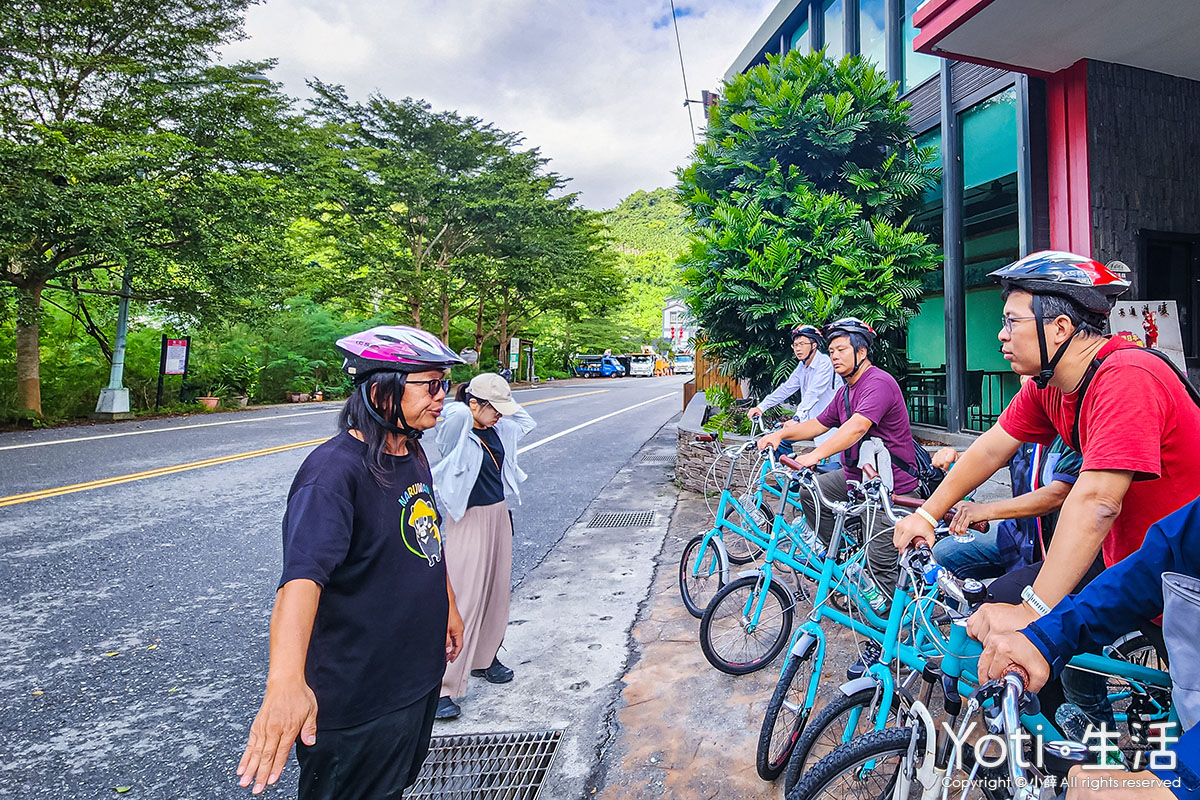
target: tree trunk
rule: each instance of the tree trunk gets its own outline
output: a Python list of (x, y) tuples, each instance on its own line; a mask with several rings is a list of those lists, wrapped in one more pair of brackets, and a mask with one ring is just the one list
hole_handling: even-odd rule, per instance
[(474, 340), (474, 349), (481, 354), (484, 337), (483, 325), (485, 300), (481, 292), (478, 303), (476, 317), (476, 326)]
[(44, 283), (34, 283), (19, 287), (17, 291), (16, 338), (16, 357), (17, 401), (19, 409), (29, 411), (38, 417), (42, 416), (42, 406), (40, 392), (40, 369), (39, 328), (40, 306)]
[(505, 290), (499, 322), (499, 340), (500, 360), (503, 365), (507, 366), (510, 360), (509, 345), (509, 295)]
[(413, 323), (413, 327), (420, 328), (421, 326), (421, 311), (419, 298), (415, 295), (410, 295), (410, 311)]
[(443, 289), (440, 295), (441, 311), (441, 338), (443, 343), (449, 345), (449, 341), (450, 321), (451, 317), (450, 310), (450, 298), (448, 293)]

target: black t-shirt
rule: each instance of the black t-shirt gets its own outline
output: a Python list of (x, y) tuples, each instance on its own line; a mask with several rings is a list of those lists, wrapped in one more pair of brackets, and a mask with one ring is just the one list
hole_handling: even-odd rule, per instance
[(359, 725), (420, 700), (440, 684), (445, 668), (445, 640), (448, 612), (445, 565), (442, 559), (441, 516), (437, 510), (429, 467), (414, 455), (388, 457), (390, 483), (381, 487), (364, 464), (365, 444), (344, 432), (316, 448), (303, 462), (290, 491), (283, 526), (283, 570), (279, 586), (295, 579), (310, 579), (323, 586), (307, 655), (306, 680), (318, 699), (318, 729), (336, 729)]
[(493, 427), (472, 430), (485, 445), (483, 450), (481, 467), (466, 507), (485, 506), (501, 502), (504, 498), (504, 493), (501, 475), (501, 468), (504, 462), (504, 449), (498, 433)]

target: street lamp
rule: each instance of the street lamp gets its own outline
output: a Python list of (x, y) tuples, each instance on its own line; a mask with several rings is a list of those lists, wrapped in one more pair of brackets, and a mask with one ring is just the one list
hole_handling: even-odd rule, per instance
[(91, 416), (95, 419), (116, 420), (132, 418), (129, 400), (129, 390), (123, 386), (123, 373), (126, 345), (128, 308), (131, 290), (132, 268), (127, 261), (124, 268), (118, 310), (117, 327), (108, 387), (102, 388), (95, 410)]

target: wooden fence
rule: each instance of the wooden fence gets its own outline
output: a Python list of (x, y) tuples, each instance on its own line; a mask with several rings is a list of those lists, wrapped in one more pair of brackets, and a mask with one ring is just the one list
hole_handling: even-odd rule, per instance
[(695, 363), (695, 385), (696, 391), (702, 391), (715, 386), (723, 386), (729, 389), (738, 400), (743, 397), (740, 386), (738, 381), (721, 373), (715, 363), (705, 358), (702, 344), (697, 342), (694, 359)]

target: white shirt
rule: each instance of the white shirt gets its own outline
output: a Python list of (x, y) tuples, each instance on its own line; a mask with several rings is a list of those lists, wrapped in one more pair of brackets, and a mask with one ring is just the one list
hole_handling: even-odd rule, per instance
[(836, 374), (828, 355), (819, 351), (812, 357), (810, 365), (800, 362), (787, 379), (757, 406), (764, 411), (779, 405), (798, 390), (802, 395), (795, 413), (795, 419), (803, 422), (814, 418), (829, 405), (837, 391), (843, 384), (842, 378)]
[[(473, 418), (468, 404), (451, 402), (445, 404), (435, 428), (436, 443), (442, 459), (432, 468), (434, 488), (441, 510), (456, 521), (463, 517), (482, 464), (483, 446), (473, 429)], [(520, 504), (519, 485), (527, 476), (517, 463), (518, 442), (537, 426), (531, 416), (522, 408), (514, 414), (505, 416), (496, 422), (495, 429), (505, 450), (501, 473), (506, 497)]]

